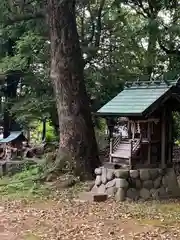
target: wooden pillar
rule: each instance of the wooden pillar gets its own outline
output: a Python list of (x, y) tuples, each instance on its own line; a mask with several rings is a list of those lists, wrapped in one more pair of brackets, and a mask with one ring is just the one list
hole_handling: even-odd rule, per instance
[(173, 129), (173, 119), (172, 112), (169, 112), (168, 117), (169, 115), (168, 121), (169, 119), (168, 123), (169, 127), (168, 131), (169, 129), (168, 138), (168, 163), (172, 163), (172, 155), (173, 139), (173, 133), (172, 135)]
[(108, 127), (109, 135), (109, 141), (112, 137), (113, 139), (113, 134), (115, 123), (113, 118), (107, 118), (106, 121)]
[(113, 140), (114, 139), (110, 138), (110, 146), (109, 159), (110, 163), (112, 163), (112, 159), (113, 147)]
[(148, 164), (151, 164), (151, 125), (149, 124), (152, 124), (148, 121), (147, 137), (148, 139)]
[(165, 166), (165, 156), (166, 158), (165, 154), (165, 150), (166, 138), (166, 124), (165, 120), (166, 122), (165, 117), (165, 110), (164, 108), (163, 113), (161, 119), (161, 167), (164, 168)]
[(135, 122), (133, 122), (132, 125), (133, 126), (132, 129), (132, 138), (134, 141), (135, 133)]
[(131, 124), (129, 120), (128, 122), (128, 139), (132, 138), (131, 137)]
[(133, 148), (133, 141), (132, 138), (130, 142), (131, 148), (129, 162), (129, 166), (131, 170), (132, 168), (132, 162)]

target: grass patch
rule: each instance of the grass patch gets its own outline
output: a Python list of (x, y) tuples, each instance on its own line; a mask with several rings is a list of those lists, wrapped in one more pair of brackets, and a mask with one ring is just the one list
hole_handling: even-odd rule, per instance
[(32, 166), (25, 169), (21, 172), (9, 177), (7, 176), (3, 177), (0, 181), (0, 196), (10, 196), (14, 198), (19, 197), (27, 197), (25, 198), (32, 197), (39, 197), (43, 196), (48, 195), (49, 191), (49, 189), (47, 185), (42, 183), (41, 180), (42, 174), (41, 167), (39, 166)]
[(61, 198), (65, 198), (72, 199), (79, 192), (83, 189), (85, 183), (78, 182), (76, 185), (77, 180), (71, 175), (67, 174), (63, 174), (53, 180), (53, 182), (46, 182), (45, 180), (47, 175), (45, 171), (44, 166), (40, 165), (32, 166), (25, 167), (23, 171), (16, 174), (12, 176), (5, 176), (0, 179), (0, 197), (7, 198), (15, 199), (19, 198), (32, 199), (36, 198), (41, 199), (54, 198), (56, 199)]

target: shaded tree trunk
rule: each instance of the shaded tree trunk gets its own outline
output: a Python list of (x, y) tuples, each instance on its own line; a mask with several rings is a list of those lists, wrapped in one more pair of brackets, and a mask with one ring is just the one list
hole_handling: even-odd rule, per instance
[(60, 140), (60, 144), (59, 148), (61, 153), (69, 155), (74, 161), (75, 165), (74, 169), (76, 175), (83, 176), (88, 175), (92, 175), (94, 168), (100, 164), (98, 156), (98, 153), (93, 124), (90, 111), (89, 102), (85, 86), (83, 71), (84, 65), (79, 42), (79, 37), (77, 31), (75, 12), (75, 0), (65, 0), (61, 1), (55, 0), (48, 0), (48, 22), (50, 31), (51, 51), (51, 77), (56, 97), (57, 107), (59, 119)]
[(46, 121), (47, 121), (45, 117), (42, 121), (43, 126), (42, 129), (42, 141), (45, 141), (46, 139)]

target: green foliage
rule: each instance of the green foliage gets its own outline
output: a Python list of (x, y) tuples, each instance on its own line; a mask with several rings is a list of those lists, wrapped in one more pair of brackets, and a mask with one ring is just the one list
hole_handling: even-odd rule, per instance
[(176, 112), (175, 112), (173, 116), (174, 123), (173, 132), (174, 139), (179, 146), (180, 136), (180, 113)]
[[(43, 125), (42, 121), (33, 121), (35, 122), (31, 122), (30, 126), (32, 130), (31, 133), (31, 137), (32, 141), (39, 142), (43, 141), (42, 140), (42, 137)], [(54, 127), (51, 125), (49, 121), (47, 121), (46, 124), (46, 142), (52, 142), (57, 141), (57, 137), (55, 133)]]
[(48, 188), (40, 182), (40, 180), (43, 175), (42, 166), (38, 165), (40, 166), (34, 166), (26, 168), (21, 172), (16, 174), (11, 177), (3, 177), (0, 181), (0, 195), (3, 196), (13, 197), (17, 198), (22, 197), (32, 198), (41, 197), (45, 197), (49, 192)]
[[(134, 80), (138, 77), (147, 79), (149, 76), (156, 77), (160, 76), (165, 72), (179, 72), (180, 68), (180, 64), (178, 51), (173, 54), (169, 54), (161, 47), (160, 43), (169, 50), (178, 50), (180, 33), (180, 27), (178, 17), (180, 13), (180, 9), (176, 1), (156, 1), (151, 6), (151, 1), (134, 1), (128, 0), (122, 1), (106, 0), (103, 5), (103, 0), (92, 1), (77, 1), (77, 23), (83, 55), (85, 60), (85, 76), (88, 93), (92, 100), (92, 107), (94, 112), (102, 105), (108, 101), (123, 89), (124, 82)], [(40, 120), (46, 116), (51, 121), (53, 125), (57, 124), (56, 104), (53, 95), (53, 91), (49, 77), (49, 42), (46, 21), (36, 17), (26, 21), (12, 21), (14, 20), (32, 15), (33, 16), (40, 11), (45, 10), (43, 1), (21, 1), (16, 2), (12, 1), (1, 0), (0, 5), (0, 72), (5, 72), (8, 70), (22, 70), (23, 74), (19, 88), (18, 98), (11, 103), (11, 112), (24, 127), (29, 127), (33, 121)], [(13, 40), (13, 50), (14, 54), (8, 54), (7, 44), (9, 39)], [(48, 131), (47, 136), (49, 140), (53, 138), (53, 134)]]

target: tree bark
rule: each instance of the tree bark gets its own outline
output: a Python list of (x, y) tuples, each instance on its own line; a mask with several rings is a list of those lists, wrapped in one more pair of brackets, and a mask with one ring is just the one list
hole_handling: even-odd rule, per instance
[(72, 158), (75, 164), (74, 168), (75, 174), (79, 176), (92, 175), (94, 168), (100, 164), (98, 156), (98, 152), (89, 104), (89, 100), (86, 92), (83, 69), (83, 60), (77, 30), (75, 12), (75, 0), (64, 0), (60, 1), (56, 0), (48, 0), (48, 11), (47, 11), (50, 34), (51, 50), (51, 77), (56, 97), (57, 107), (59, 119), (60, 141), (60, 147), (59, 145), (60, 154), (66, 154)]

